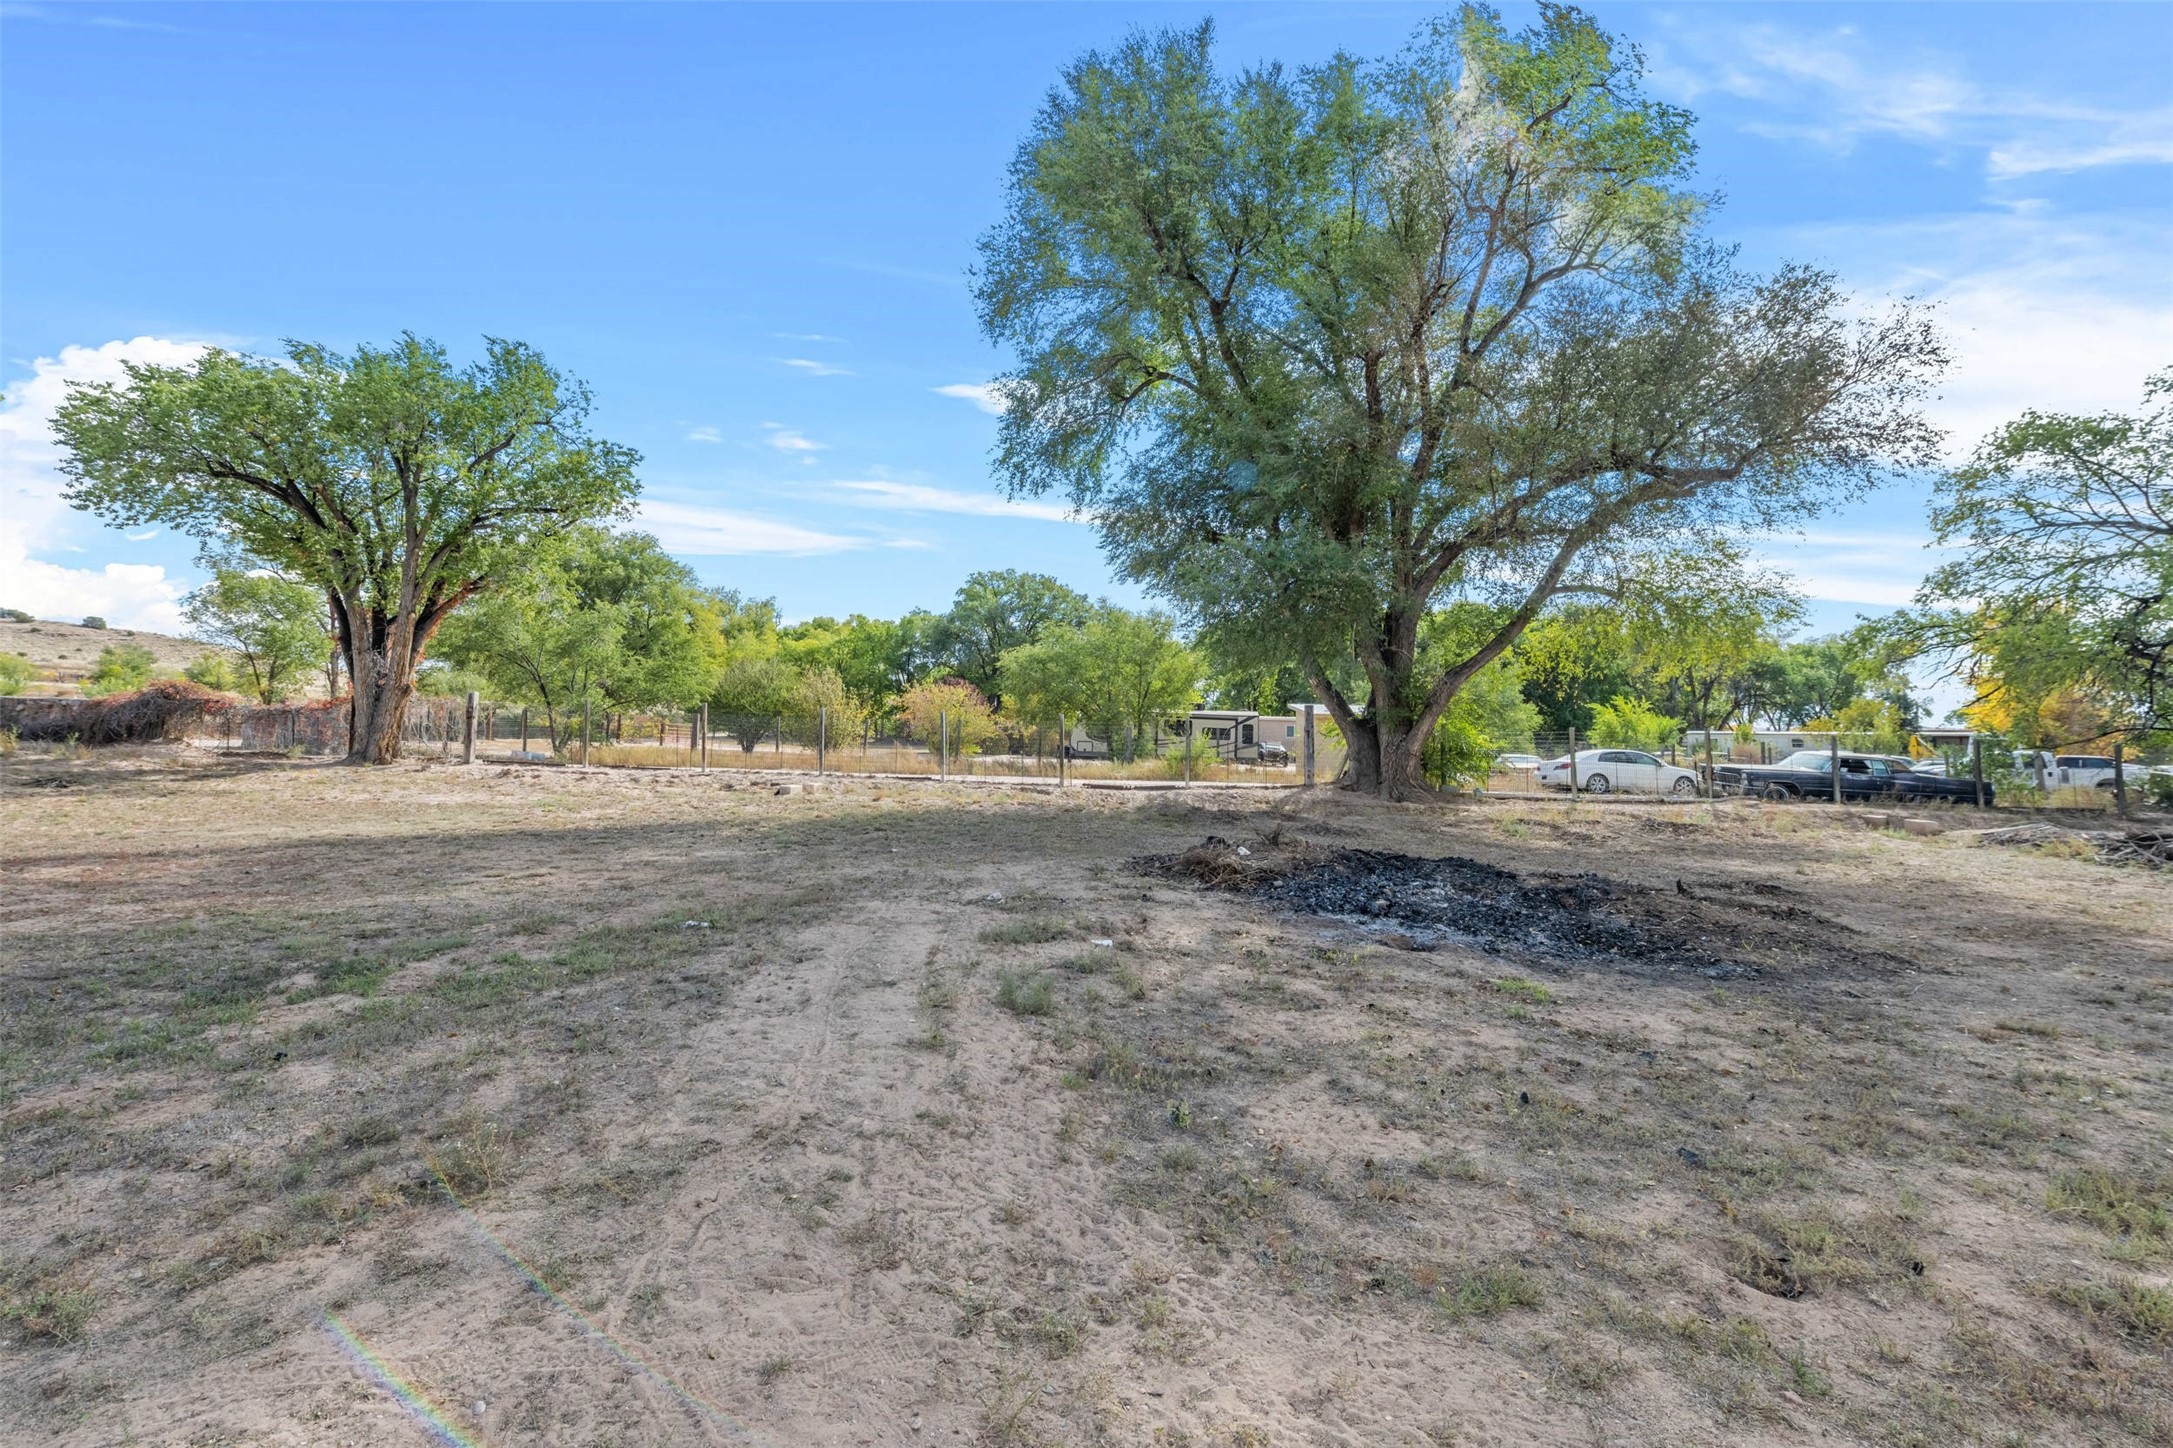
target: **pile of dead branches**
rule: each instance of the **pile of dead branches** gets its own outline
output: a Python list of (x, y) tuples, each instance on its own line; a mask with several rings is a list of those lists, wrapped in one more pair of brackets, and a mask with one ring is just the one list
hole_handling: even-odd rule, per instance
[(9, 699), (0, 718), (0, 727), (11, 728), (25, 741), (64, 742), (71, 739), (90, 746), (183, 740), (207, 717), (234, 706), (238, 700), (184, 680), (156, 680), (137, 691), (90, 699), (48, 698)]
[(2132, 828), (2120, 830), (2077, 830), (2045, 822), (2031, 823), (1987, 831), (1979, 838), (1983, 844), (2039, 846), (2069, 840), (2079, 841), (2090, 847), (2098, 863), (2163, 867), (2173, 864), (2173, 829)]

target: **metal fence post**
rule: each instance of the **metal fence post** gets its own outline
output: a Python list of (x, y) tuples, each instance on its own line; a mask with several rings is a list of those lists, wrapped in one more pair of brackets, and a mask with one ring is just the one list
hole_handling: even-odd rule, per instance
[(1059, 713), (1059, 736), (1057, 762), (1058, 766), (1057, 775), (1060, 787), (1067, 784), (1070, 734), (1067, 716)]
[(1715, 759), (1714, 743), (1712, 731), (1708, 728), (1705, 738), (1705, 746), (1706, 766), (1704, 784), (1704, 795), (1709, 801), (1714, 797)]
[(1980, 809), (1985, 808), (1985, 799), (1981, 735), (1973, 735), (1971, 742), (1971, 763), (1976, 807)]
[(939, 710), (938, 719), (938, 731), (936, 747), (939, 780), (947, 779), (947, 752), (948, 734), (947, 729), (948, 715), (946, 710)]
[(589, 762), (590, 724), (590, 702), (585, 693), (582, 704), (582, 715), (580, 753), (580, 762), (585, 768)]
[(520, 727), (521, 751), (524, 756), (530, 752), (530, 740), (529, 709), (524, 705), (520, 712)]
[(2124, 739), (2116, 738), (2112, 746), (2113, 782), (2117, 815), (2125, 820), (2129, 812), (2129, 802), (2125, 781), (2123, 757), (2124, 753)]
[(703, 772), (710, 768), (709, 761), (710, 738), (708, 705), (705, 701), (699, 708), (699, 725), (701, 733), (700, 750), (700, 765)]
[(1838, 730), (1830, 738), (1830, 765), (1832, 776), (1832, 802), (1838, 805), (1842, 803), (1841, 767), (1839, 757)]
[(1183, 774), (1185, 786), (1189, 787), (1193, 781), (1193, 733), (1188, 720), (1188, 729), (1181, 738), (1184, 766)]
[(826, 727), (827, 711), (826, 706), (819, 706), (817, 714), (817, 737), (816, 742), (817, 772), (819, 779), (825, 773), (826, 755)]
[(463, 716), (463, 764), (471, 765), (475, 762), (480, 701), (478, 692), (471, 690), (466, 693)]
[(1316, 782), (1316, 748), (1315, 709), (1307, 704), (1304, 716), (1302, 744), (1303, 766), (1303, 785), (1311, 788)]
[(1573, 800), (1579, 796), (1579, 786), (1577, 756), (1577, 744), (1575, 730), (1572, 726), (1568, 732), (1568, 752), (1570, 783), (1570, 792)]

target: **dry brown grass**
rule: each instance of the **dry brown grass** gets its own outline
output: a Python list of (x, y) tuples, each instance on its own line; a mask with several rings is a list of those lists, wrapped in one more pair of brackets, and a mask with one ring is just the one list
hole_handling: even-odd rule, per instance
[[(415, 1428), (326, 1336), (332, 1312), (441, 1410), (483, 1441), (738, 1441), (720, 1413), (757, 1441), (1588, 1443), (1599, 1421), (1621, 1442), (2167, 1442), (2168, 1031), (2173, 1028), (2173, 901), (2142, 871), (1848, 828), (1845, 819), (1750, 804), (1653, 812), (1532, 805), (1397, 808), (1233, 791), (1182, 798), (860, 781), (782, 798), (715, 776), (193, 761), (183, 750), (13, 760), (0, 808), (7, 877), (0, 997), (0, 1437), (30, 1441), (253, 1441), (299, 1422), (348, 1443), (409, 1442)], [(1242, 888), (1352, 848), (1468, 856), (1536, 878), (1606, 878), (1626, 919), (1694, 928), (1759, 973), (1730, 981), (1431, 948), (1392, 928), (1275, 915)], [(1181, 860), (1177, 875), (1133, 873), (1150, 854)]]

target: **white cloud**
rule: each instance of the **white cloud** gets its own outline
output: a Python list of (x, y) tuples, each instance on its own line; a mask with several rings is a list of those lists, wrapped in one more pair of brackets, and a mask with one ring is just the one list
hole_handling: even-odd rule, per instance
[(636, 508), (639, 526), (652, 533), (669, 553), (702, 556), (722, 556), (752, 554), (806, 556), (842, 552), (866, 546), (866, 539), (822, 532), (738, 512), (704, 506), (645, 499)]
[(709, 444), (720, 444), (725, 440), (717, 427), (709, 425), (702, 425), (694, 428), (686, 434), (686, 441)]
[(778, 359), (787, 367), (800, 370), (811, 376), (825, 376), (854, 375), (847, 369), (811, 359), (799, 358)]
[(905, 537), (888, 540), (883, 546), (896, 549), (913, 550), (927, 550), (936, 547), (933, 543), (923, 540)]
[(1802, 228), (1789, 232), (1784, 249), (1822, 255), (1866, 295), (1912, 295), (1937, 304), (1937, 318), (1952, 348), (1954, 363), (1927, 412), (1949, 432), (1947, 455), (1960, 459), (1994, 428), (2027, 408), (2086, 413), (2137, 408), (2144, 377), (2173, 361), (2173, 290), (2162, 262), (2164, 242), (2160, 228), (2110, 214), (2051, 216), (2039, 208), (2019, 208), (2009, 212), (1935, 216), (1884, 225)]
[(2018, 86), (1984, 86), (1959, 71), (1948, 57), (1885, 55), (1853, 25), (1814, 30), (1775, 24), (1716, 25), (1709, 10), (1668, 23), (1665, 36), (1650, 45), (1654, 85), (1687, 102), (1713, 92), (1763, 104), (1767, 114), (1742, 126), (1752, 134), (1807, 143), (1844, 154), (1865, 139), (1880, 136), (1981, 152), (1987, 175), (1996, 180), (2106, 166), (2173, 162), (2173, 106), (2127, 111), (2047, 97)]
[(814, 343), (840, 343), (845, 339), (824, 334), (805, 334), (780, 332), (771, 334), (775, 339)]
[(0, 405), (0, 590), (0, 604), (63, 621), (97, 613), (117, 626), (178, 633), (183, 625), (178, 604), (188, 585), (158, 565), (111, 563), (95, 568), (76, 567), (42, 555), (83, 552), (85, 542), (104, 534), (108, 541), (124, 536), (102, 528), (63, 500), (62, 451), (51, 424), (70, 382), (121, 381), (123, 360), (183, 366), (205, 350), (203, 344), (142, 336), (95, 347), (67, 346), (57, 358), (37, 358), (28, 378), (5, 387), (6, 401)]
[(796, 453), (809, 453), (828, 449), (827, 445), (810, 440), (797, 431), (772, 423), (764, 423), (764, 427), (769, 433), (767, 440), (770, 446), (781, 451)]
[(979, 410), (992, 415), (1003, 415), (1006, 403), (1006, 384), (992, 381), (981, 383), (960, 383), (943, 385), (932, 389), (938, 394), (972, 402)]
[(1045, 502), (1007, 499), (991, 494), (978, 494), (885, 480), (839, 481), (830, 485), (849, 493), (846, 501), (864, 506), (911, 511), (938, 512), (984, 516), (1016, 517), (1065, 522), (1085, 521), (1067, 506)]

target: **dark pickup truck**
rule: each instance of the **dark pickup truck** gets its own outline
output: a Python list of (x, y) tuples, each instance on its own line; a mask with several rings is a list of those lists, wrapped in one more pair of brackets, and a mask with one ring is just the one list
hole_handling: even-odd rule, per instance
[[(1838, 756), (1841, 773), (1841, 795), (1844, 802), (1940, 800), (1975, 803), (1977, 786), (1972, 778), (1951, 778), (1911, 770), (1907, 761), (1895, 757), (1844, 752)], [(1714, 769), (1715, 793), (1778, 799), (1832, 800), (1834, 756), (1824, 751), (1802, 751), (1769, 766), (1722, 764)], [(1989, 781), (1984, 786), (1984, 803), (1993, 804), (1994, 788)]]

